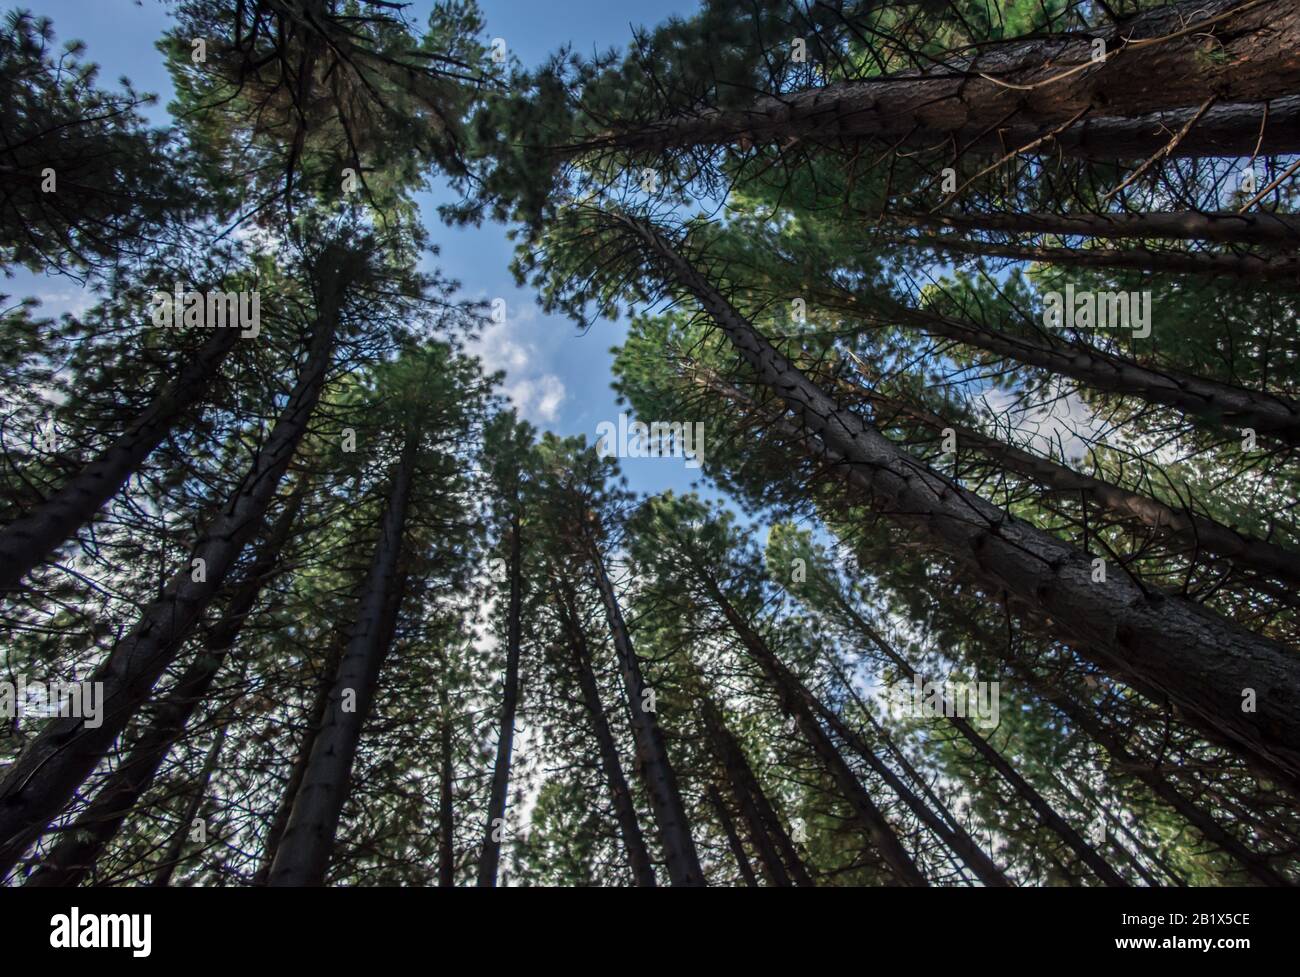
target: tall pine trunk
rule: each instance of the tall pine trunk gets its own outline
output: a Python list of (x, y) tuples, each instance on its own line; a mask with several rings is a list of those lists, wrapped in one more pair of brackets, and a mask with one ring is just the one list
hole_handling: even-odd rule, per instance
[(486, 832), (479, 864), (478, 883), (480, 887), (496, 886), (502, 836), (505, 829), (505, 816), (510, 767), (519, 690), (519, 669), (521, 634), (522, 568), (521, 561), (520, 522), (517, 497), (510, 524), (509, 577), (509, 595), (507, 629), (507, 654), (496, 756), (490, 792)]
[(311, 757), (268, 877), (269, 886), (323, 886), (342, 810), (350, 789), (351, 771), (363, 727), (373, 700), (378, 676), (393, 637), (401, 600), (395, 599), (400, 587), (399, 563), (418, 448), (417, 437), (409, 437), (395, 466), (380, 532), (354, 624), (330, 696), (325, 718), (313, 744)]
[[(773, 347), (656, 228), (628, 216), (614, 218), (641, 239), (650, 258), (665, 269), (670, 280), (694, 295), (761, 381), (797, 413), (805, 429), (833, 455), (844, 478), (871, 494), (887, 515), (964, 564), (973, 565), (995, 593), (1009, 593), (1054, 625), (1077, 649), (1122, 680), (1135, 679), (1170, 696), (1193, 724), (1233, 743), (1238, 750), (1292, 785), (1300, 780), (1300, 716), (1292, 706), (1300, 697), (1300, 662), (1283, 646), (1239, 627), (1182, 598), (1143, 590), (1120, 572), (1094, 582), (1091, 558), (1058, 538), (1011, 515), (918, 462), (851, 411), (842, 408)], [(1256, 713), (1243, 712), (1240, 705), (1250, 689), (1255, 693)]]
[[(1300, 87), (1300, 9), (1290, 0), (1243, 3), (1239, 0), (1190, 0), (1138, 14), (1121, 25), (1053, 37), (1003, 41), (981, 45), (975, 55), (947, 59), (945, 63), (859, 81), (843, 81), (793, 93), (761, 96), (746, 108), (706, 109), (669, 118), (632, 131), (595, 137), (576, 150), (615, 148), (638, 153), (657, 153), (677, 147), (876, 139), (892, 145), (931, 147), (945, 141), (961, 146), (998, 143), (1002, 153), (1085, 118), (1120, 123), (1150, 114), (1198, 108), (1212, 92), (1221, 106), (1240, 106), (1293, 96)], [(1261, 131), (1259, 114), (1222, 112), (1208, 124), (1215, 127), (1215, 154), (1248, 156), (1254, 153)], [(1094, 61), (1094, 40), (1105, 41), (1106, 59)], [(1171, 141), (1164, 131), (1155, 148)]]
[(602, 702), (586, 636), (578, 616), (572, 589), (566, 581), (559, 584), (561, 618), (568, 637), (584, 705), (592, 725), (603, 770), (632, 876), (637, 886), (655, 887), (657, 882), (653, 866), (639, 822), (632, 796)]
[(195, 356), (116, 440), (77, 473), (53, 495), (0, 531), (0, 594), (17, 588), (23, 577), (46, 560), (81, 527), (90, 522), (103, 505), (114, 496), (171, 431), (181, 416), (207, 393), (240, 332), (236, 328), (218, 328)]
[(153, 887), (165, 887), (170, 885), (176, 871), (187, 859), (184, 853), (185, 845), (201, 810), (212, 777), (217, 767), (227, 734), (227, 727), (223, 725), (219, 728), (206, 756), (199, 778), (192, 790), (181, 818), (170, 839), (151, 883)]
[(302, 484), (277, 521), (260, 549), (258, 557), (238, 586), (224, 614), (205, 637), (202, 650), (158, 708), (151, 723), (81, 815), (72, 824), (26, 884), (41, 886), (73, 886), (84, 879), (153, 781), (167, 755), (178, 740), (208, 692), (264, 586), (280, 559), (280, 554), (298, 515)]
[(356, 270), (355, 261), (332, 251), (324, 265), (322, 298), (306, 359), (294, 388), (251, 469), (227, 503), (208, 524), (191, 554), (206, 569), (202, 580), (196, 580), (192, 562), (178, 571), (167, 583), (160, 598), (147, 607), (132, 630), (117, 642), (105, 662), (92, 674), (90, 681), (103, 683), (103, 725), (87, 730), (80, 719), (65, 717), (49, 721), (0, 783), (0, 875), (6, 874), (106, 754), (181, 649), (186, 636), (217, 593), (265, 513), (307, 427), (321, 392), (334, 350), (340, 304)]
[(614, 646), (619, 660), (628, 699), (630, 720), (640, 764), (659, 832), (671, 885), (676, 886), (699, 886), (705, 884), (675, 773), (668, 756), (666, 745), (654, 712), (647, 711), (647, 687), (614, 591), (597, 544), (589, 535), (587, 540), (588, 560), (604, 607)]

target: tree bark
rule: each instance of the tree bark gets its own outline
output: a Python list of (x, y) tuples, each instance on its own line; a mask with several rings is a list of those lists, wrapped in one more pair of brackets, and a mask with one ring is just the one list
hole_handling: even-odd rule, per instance
[(587, 556), (604, 608), (621, 669), (628, 700), (630, 721), (641, 767), (665, 854), (666, 867), (673, 886), (701, 886), (705, 884), (675, 773), (669, 758), (663, 736), (654, 713), (646, 711), (644, 693), (647, 688), (612, 585), (596, 542), (587, 537)]
[(742, 878), (748, 887), (756, 887), (758, 882), (736, 830), (735, 825), (715, 785), (710, 784), (707, 791), (710, 802), (714, 809), (728, 841), (728, 845), (735, 859)]
[(603, 706), (585, 634), (578, 618), (571, 588), (565, 583), (560, 583), (560, 612), (573, 654), (574, 662), (585, 707), (593, 727), (604, 773), (632, 875), (638, 887), (656, 887), (657, 881), (616, 745)]
[(202, 650), (160, 705), (149, 727), (133, 745), (127, 757), (109, 777), (92, 802), (74, 822), (25, 885), (70, 887), (79, 884), (87, 875), (149, 786), (210, 688), (269, 577), (274, 570), (298, 515), (302, 483), (259, 549), (259, 555), (236, 590), (225, 613), (205, 637)]
[(519, 514), (516, 507), (511, 519), (509, 568), (509, 597), (507, 631), (507, 656), (497, 750), (489, 799), (487, 828), (479, 865), (478, 886), (495, 887), (501, 847), (497, 825), (503, 833), (516, 710), (518, 702), (522, 587), (522, 576)]
[(185, 842), (202, 807), (211, 778), (216, 769), (227, 733), (227, 727), (220, 726), (206, 757), (198, 780), (188, 802), (179, 824), (173, 833), (151, 884), (155, 887), (168, 887), (176, 870), (185, 860), (184, 851)]
[(116, 644), (107, 659), (89, 680), (103, 683), (104, 721), (98, 729), (83, 729), (81, 720), (68, 716), (48, 722), (0, 783), (0, 876), (5, 874), (66, 803), (107, 752), (179, 652), (187, 634), (219, 590), (246, 542), (259, 524), (304, 433), (319, 397), (332, 356), (343, 294), (358, 270), (354, 258), (329, 258), (322, 302), (307, 355), (296, 385), (253, 466), (230, 500), (207, 526), (192, 555), (205, 561), (205, 580), (194, 581), (191, 566), (182, 567), (167, 583), (160, 598), (145, 609), (135, 627)]
[(773, 885), (788, 886), (795, 884), (806, 887), (814, 885), (799, 855), (752, 770), (741, 747), (727, 727), (718, 708), (698, 687), (696, 693), (707, 731), (747, 826), (765, 875)]
[(268, 878), (269, 886), (323, 886), (333, 851), (338, 824), (350, 787), (351, 771), (363, 727), (370, 710), (379, 673), (390, 646), (401, 601), (394, 598), (400, 587), (399, 565), (418, 448), (416, 436), (409, 437), (395, 468), (379, 535), (358, 610), (331, 694), (326, 716), (314, 742), (309, 763)]
[(234, 328), (219, 328), (190, 361), (116, 440), (85, 466), (53, 495), (0, 531), (0, 595), (17, 589), (24, 576), (44, 562), (81, 527), (92, 520), (103, 505), (114, 496), (169, 433), (179, 418), (206, 394), (240, 331)]
[[(1200, 106), (1212, 92), (1223, 105), (1259, 103), (1294, 95), (1300, 87), (1300, 10), (1284, 0), (1192, 0), (1141, 13), (1120, 25), (1079, 33), (985, 44), (971, 57), (952, 57), (943, 65), (757, 99), (747, 109), (711, 109), (680, 115), (627, 132), (598, 136), (575, 148), (580, 151), (608, 148), (655, 153), (674, 148), (744, 143), (874, 139), (892, 144), (931, 146), (946, 140), (964, 146), (998, 135), (1012, 149), (1029, 133), (1047, 133), (1084, 117), (1125, 120)], [(1234, 155), (1251, 156), (1259, 136), (1259, 121), (1246, 118), (1230, 130), (1227, 119), (1215, 120), (1220, 147), (1230, 141)], [(1093, 61), (1094, 38), (1106, 42), (1105, 61)], [(1170, 142), (1166, 132), (1157, 145)]]
[(454, 773), (452, 751), (452, 733), (449, 699), (444, 688), (439, 694), (442, 711), (440, 729), (441, 770), (439, 812), (439, 847), (438, 880), (439, 887), (453, 887), (455, 883), (454, 826)]
[(1052, 490), (1083, 496), (1117, 515), (1135, 520), (1203, 551), (1220, 556), (1242, 570), (1252, 571), (1300, 585), (1300, 554), (1282, 546), (1248, 536), (1210, 518), (1184, 509), (1177, 509), (1154, 498), (1078, 472), (1066, 466), (974, 430), (954, 424), (923, 407), (862, 387), (854, 389), (878, 411), (893, 412), (912, 418), (933, 431), (953, 430), (959, 447), (970, 447), (1008, 469)]
[[(1300, 717), (1291, 706), (1300, 699), (1300, 662), (1283, 646), (1231, 624), (1187, 600), (1141, 589), (1121, 573), (1094, 583), (1090, 558), (1052, 535), (1010, 515), (918, 462), (849, 410), (845, 410), (778, 352), (658, 230), (631, 217), (614, 218), (641, 240), (650, 260), (668, 273), (668, 279), (695, 296), (757, 376), (799, 416), (802, 427), (839, 460), (842, 476), (872, 496), (890, 517), (959, 561), (974, 566), (994, 593), (1009, 593), (1051, 622), (1075, 648), (1123, 681), (1133, 678), (1168, 695), (1194, 724), (1234, 743), (1238, 749), (1291, 785), (1300, 780)], [(1242, 713), (1241, 698), (1245, 689), (1256, 689), (1257, 713)]]
[(710, 575), (700, 570), (700, 577), (711, 599), (745, 647), (779, 692), (784, 710), (793, 716), (803, 735), (837, 783), (875, 849), (902, 885), (925, 886), (929, 884), (863, 786), (819, 724), (809, 701), (811, 697), (784, 667), (762, 638), (737, 611)]

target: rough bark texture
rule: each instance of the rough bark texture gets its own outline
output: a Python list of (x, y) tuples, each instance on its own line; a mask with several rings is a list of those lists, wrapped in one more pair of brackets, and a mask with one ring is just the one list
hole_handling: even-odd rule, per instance
[[(949, 138), (962, 145), (993, 137), (1012, 148), (1085, 116), (1107, 121), (1196, 108), (1212, 93), (1226, 106), (1259, 103), (1294, 95), (1300, 85), (1300, 10), (1290, 0), (1192, 0), (1140, 14), (1117, 27), (1044, 39), (1015, 40), (982, 46), (972, 57), (952, 58), (943, 65), (860, 81), (846, 81), (787, 95), (759, 97), (748, 109), (709, 109), (591, 140), (583, 148), (615, 147), (645, 153), (686, 146), (865, 138), (930, 146)], [(1259, 117), (1240, 112), (1234, 127), (1222, 118), (1214, 120), (1221, 152), (1231, 143), (1234, 155), (1251, 155), (1259, 135)], [(1107, 57), (1099, 63), (1093, 60), (1093, 39), (1105, 40)], [(1166, 131), (1156, 148), (1171, 140)]]
[(507, 655), (496, 757), (489, 799), (487, 825), (479, 866), (478, 885), (482, 887), (495, 887), (504, 825), (516, 710), (518, 704), (522, 585), (520, 522), (517, 511), (512, 516), (510, 529), (509, 590), (507, 632)]
[(16, 589), (24, 576), (45, 561), (82, 526), (91, 521), (103, 505), (116, 494), (147, 457), (165, 439), (178, 419), (205, 395), (240, 332), (235, 328), (218, 328), (196, 355), (119, 437), (54, 494), (0, 532), (0, 594)]
[(416, 441), (409, 439), (395, 468), (379, 536), (354, 625), (335, 680), (324, 722), (313, 744), (311, 758), (268, 878), (269, 886), (318, 886), (324, 883), (344, 802), (348, 794), (352, 767), (362, 730), (374, 697), (378, 676), (390, 645), (400, 601), (393, 598), (400, 588), (399, 564), (417, 452)]
[[(789, 405), (803, 426), (839, 458), (844, 477), (870, 494), (887, 515), (962, 563), (973, 566), (995, 593), (1008, 593), (1053, 623), (1075, 648), (1123, 681), (1134, 679), (1163, 693), (1180, 707), (1188, 721), (1234, 743), (1237, 748), (1290, 784), (1300, 779), (1300, 716), (1293, 707), (1300, 698), (1300, 662), (1282, 645), (1246, 631), (1184, 599), (1143, 590), (1119, 572), (1094, 583), (1090, 558), (1054, 536), (1012, 516), (913, 459), (851, 411), (845, 410), (778, 352), (656, 228), (631, 218), (615, 218), (642, 241), (648, 256), (673, 281), (693, 294), (764, 384)], [(1257, 712), (1240, 711), (1245, 689), (1255, 689)]]
[(440, 694), (442, 717), (439, 733), (441, 758), (440, 762), (441, 768), (438, 829), (439, 833), (438, 887), (453, 887), (455, 883), (454, 830), (454, 779), (452, 749), (452, 734), (449, 699), (444, 688)]
[(604, 606), (612, 638), (619, 661), (628, 698), (630, 723), (637, 748), (639, 762), (658, 828), (671, 884), (675, 886), (699, 886), (705, 884), (675, 773), (669, 758), (663, 736), (654, 713), (646, 711), (643, 693), (647, 688), (614, 591), (596, 542), (589, 539), (589, 563)]
[(190, 564), (183, 567), (167, 582), (161, 597), (146, 608), (134, 628), (117, 642), (105, 662), (89, 678), (103, 684), (104, 721), (98, 729), (84, 729), (81, 720), (69, 717), (52, 720), (46, 725), (0, 783), (0, 875), (4, 875), (65, 804), (106, 753), (179, 652), (187, 634), (219, 590), (242, 549), (259, 524), (304, 433), (321, 392), (334, 347), (339, 307), (351, 275), (337, 270), (324, 275), (325, 296), (314, 327), (310, 348), (296, 385), (245, 480), (215, 518), (210, 521), (192, 554), (206, 563), (205, 580), (195, 582)]

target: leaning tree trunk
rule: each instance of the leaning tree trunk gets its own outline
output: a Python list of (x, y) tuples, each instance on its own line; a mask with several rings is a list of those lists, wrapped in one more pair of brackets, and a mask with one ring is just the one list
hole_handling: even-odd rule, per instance
[(587, 557), (602, 601), (621, 668), (629, 705), (630, 721), (641, 767), (665, 854), (666, 866), (673, 886), (699, 886), (705, 884), (675, 773), (668, 756), (666, 744), (654, 713), (646, 710), (646, 684), (614, 591), (596, 541), (587, 538)]
[(1058, 342), (1043, 331), (1018, 335), (966, 320), (885, 300), (878, 309), (833, 293), (817, 292), (827, 310), (875, 321), (903, 324), (1011, 360), (1074, 379), (1098, 391), (1134, 397), (1158, 406), (1173, 408), (1212, 427), (1249, 428), (1290, 445), (1300, 445), (1300, 403), (1289, 397), (1242, 387), (1157, 366), (1147, 366), (1135, 360), (1080, 342)]
[(453, 887), (455, 882), (454, 827), (454, 773), (452, 751), (452, 731), (449, 713), (449, 701), (444, 688), (439, 695), (442, 708), (439, 735), (441, 756), (440, 765), (439, 828), (438, 845), (439, 854), (438, 871), (438, 887)]
[(1207, 516), (1171, 506), (1152, 497), (1076, 471), (1071, 468), (975, 430), (952, 423), (924, 407), (864, 388), (854, 389), (877, 410), (905, 415), (933, 431), (953, 430), (959, 447), (967, 446), (1000, 463), (1003, 467), (1054, 491), (1079, 495), (1122, 517), (1130, 518), (1201, 550), (1226, 559), (1236, 567), (1300, 585), (1300, 554), (1280, 545), (1248, 536)]
[(181, 818), (163, 855), (151, 884), (154, 888), (169, 886), (176, 870), (186, 859), (184, 852), (185, 843), (206, 798), (207, 788), (216, 769), (227, 733), (227, 726), (220, 726), (206, 756), (199, 778), (192, 791)]
[[(1300, 716), (1292, 706), (1300, 697), (1300, 662), (1284, 647), (1226, 621), (1187, 600), (1142, 589), (1119, 572), (1094, 583), (1090, 557), (1052, 535), (1018, 519), (918, 462), (851, 411), (845, 410), (785, 358), (657, 229), (634, 218), (614, 217), (642, 241), (650, 258), (667, 272), (670, 279), (696, 297), (759, 378), (798, 414), (805, 429), (836, 456), (842, 476), (872, 495), (891, 518), (929, 541), (933, 547), (975, 568), (996, 593), (1009, 593), (1051, 622), (1081, 652), (1123, 681), (1135, 679), (1168, 695), (1197, 726), (1234, 743), (1237, 749), (1290, 784), (1300, 781)], [(1242, 713), (1241, 702), (1248, 689), (1256, 692), (1256, 713)]]
[(400, 606), (400, 575), (398, 569), (418, 448), (417, 437), (410, 436), (396, 465), (374, 555), (361, 598), (359, 609), (331, 692), (327, 714), (313, 744), (311, 757), (268, 878), (269, 886), (318, 886), (324, 884), (342, 811), (350, 786), (351, 772), (361, 733), (372, 703), (379, 673), (391, 643)]
[(91, 520), (104, 504), (116, 494), (147, 457), (167, 437), (180, 417), (207, 393), (240, 331), (233, 328), (219, 328), (171, 383), (167, 385), (117, 439), (77, 473), (53, 495), (0, 531), (0, 594), (16, 589), (25, 575), (51, 557), (54, 551)]
[(1296, 884), (1272, 866), (1264, 856), (1247, 848), (1240, 840), (1221, 825), (1213, 815), (1184, 796), (1159, 769), (1133, 755), (1120, 737), (1110, 730), (1089, 711), (1063, 691), (1054, 688), (1031, 671), (1027, 666), (1018, 665), (1015, 671), (1036, 693), (1054, 706), (1090, 738), (1105, 750), (1113, 762), (1135, 777), (1198, 831), (1209, 842), (1228, 854), (1259, 882), (1273, 886), (1290, 886)]
[[(636, 153), (655, 153), (686, 147), (874, 139), (893, 146), (996, 145), (1004, 152), (1055, 132), (1066, 134), (1081, 119), (1123, 124), (1151, 114), (1196, 109), (1211, 95), (1227, 111), (1212, 120), (1215, 154), (1251, 156), (1261, 135), (1260, 116), (1239, 109), (1294, 95), (1300, 88), (1300, 9), (1291, 0), (1189, 0), (1139, 14), (1120, 25), (1052, 37), (1002, 41), (979, 46), (975, 55), (949, 58), (944, 64), (856, 81), (844, 81), (788, 94), (759, 96), (749, 107), (699, 110), (623, 132), (614, 131), (565, 149), (569, 153), (615, 149)], [(1095, 38), (1106, 42), (1105, 60), (1093, 61)], [(1164, 131), (1156, 142), (1147, 134), (1146, 144), (1160, 148), (1171, 141)], [(1094, 133), (1090, 152), (1105, 151)]]
[(510, 524), (509, 579), (509, 594), (507, 632), (507, 655), (496, 757), (490, 791), (486, 831), (478, 869), (478, 887), (492, 887), (496, 886), (502, 836), (505, 826), (505, 812), (519, 688), (519, 668), (521, 637), (522, 566), (521, 560), (520, 522), (517, 497)]
[(726, 725), (720, 710), (708, 695), (697, 687), (696, 693), (707, 732), (747, 825), (766, 877), (773, 885), (786, 886), (794, 884), (808, 888), (814, 884), (799, 854), (747, 760), (742, 748)]
[(756, 887), (758, 882), (741, 841), (737, 833), (735, 825), (715, 785), (710, 784), (706, 791), (711, 805), (714, 809), (742, 878), (747, 886)]
[(801, 688), (768, 647), (766, 643), (729, 601), (716, 581), (706, 573), (699, 574), (710, 598), (749, 653), (778, 691), (784, 710), (793, 716), (803, 735), (838, 785), (871, 843), (900, 883), (911, 886), (928, 886), (928, 882), (902, 844), (897, 835), (820, 725)]
[(652, 862), (646, 845), (628, 783), (624, 774), (617, 747), (606, 716), (584, 631), (578, 617), (572, 590), (567, 583), (560, 583), (560, 613), (569, 641), (585, 708), (592, 724), (606, 781), (632, 875), (638, 887), (655, 887), (657, 882)]
[(25, 884), (39, 886), (75, 886), (84, 879), (152, 783), (165, 758), (179, 738), (206, 695), (277, 563), (297, 516), (301, 495), (300, 488), (278, 519), (260, 549), (257, 558), (237, 588), (223, 616), (206, 635), (201, 652), (160, 705), (150, 725), (84, 811), (63, 834), (58, 843)]
[(307, 355), (295, 387), (251, 469), (229, 501), (206, 528), (192, 553), (206, 568), (203, 580), (195, 580), (190, 565), (180, 569), (167, 583), (160, 598), (146, 608), (134, 628), (116, 643), (108, 658), (89, 679), (103, 684), (104, 721), (98, 729), (83, 729), (81, 721), (70, 716), (50, 721), (0, 782), (0, 876), (4, 875), (65, 805), (110, 748), (180, 650), (187, 635), (218, 591), (247, 541), (261, 521), (306, 429), (323, 387), (334, 348), (340, 303), (354, 273), (340, 267), (346, 260), (331, 264), (324, 282), (325, 292)]

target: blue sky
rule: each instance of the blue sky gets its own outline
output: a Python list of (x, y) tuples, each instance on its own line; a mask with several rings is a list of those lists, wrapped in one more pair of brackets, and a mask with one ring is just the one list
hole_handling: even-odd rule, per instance
[[(582, 434), (594, 442), (599, 422), (617, 420), (619, 409), (610, 386), (612, 355), (609, 348), (621, 342), (626, 326), (602, 321), (584, 335), (569, 320), (542, 314), (532, 289), (517, 287), (509, 270), (513, 247), (502, 225), (487, 223), (478, 228), (448, 228), (438, 221), (434, 206), (446, 197), (439, 186), (419, 199), (431, 237), (442, 249), (436, 264), (450, 277), (460, 282), (465, 298), (506, 299), (507, 322), (493, 328), (477, 351), (489, 369), (504, 369), (507, 374), (503, 387), (523, 416), (537, 426), (564, 435)], [(636, 0), (634, 5), (598, 0), (478, 0), (486, 21), (485, 36), (504, 38), (512, 54), (527, 66), (537, 65), (566, 42), (582, 53), (627, 46), (633, 24), (655, 25), (672, 14), (689, 15), (697, 8), (696, 0)], [(111, 88), (125, 74), (138, 90), (157, 93), (161, 100), (150, 116), (157, 125), (170, 124), (166, 108), (173, 89), (154, 42), (169, 23), (165, 5), (153, 0), (31, 0), (20, 5), (52, 19), (59, 43), (76, 38), (87, 43), (86, 57), (101, 66), (100, 85)], [(698, 475), (679, 458), (625, 459), (621, 463), (633, 491), (687, 490)], [(0, 290), (17, 296), (36, 295), (50, 316), (86, 306), (87, 300), (73, 281), (43, 278), (19, 271)], [(408, 9), (409, 20), (422, 28), (433, 3), (421, 0)]]

